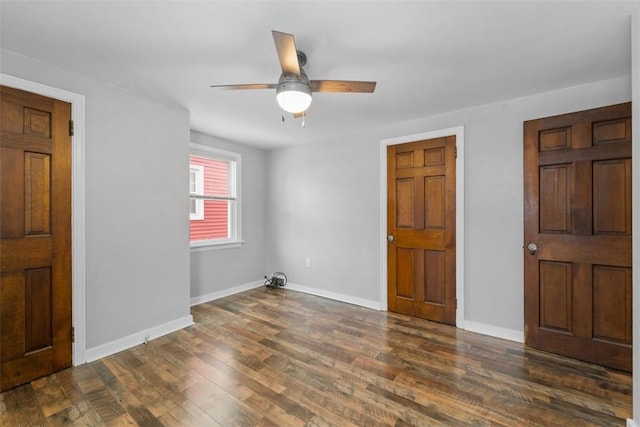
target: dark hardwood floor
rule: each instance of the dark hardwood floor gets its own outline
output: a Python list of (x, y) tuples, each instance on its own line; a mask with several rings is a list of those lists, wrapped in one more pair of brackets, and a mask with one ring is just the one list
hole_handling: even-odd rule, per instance
[(625, 418), (631, 417), (631, 375), (525, 348), (520, 344), (463, 331), (456, 328), (396, 314), (380, 312), (287, 290), (257, 289), (193, 307), (195, 325), (92, 363), (75, 367), (0, 394), (0, 426), (75, 425), (208, 426), (398, 426), (462, 425), (547, 426), (625, 426)]

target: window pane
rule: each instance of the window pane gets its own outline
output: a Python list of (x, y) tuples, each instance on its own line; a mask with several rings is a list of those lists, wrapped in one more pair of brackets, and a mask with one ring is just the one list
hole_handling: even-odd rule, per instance
[(229, 229), (228, 223), (229, 201), (213, 200), (204, 200), (204, 219), (199, 221), (190, 221), (190, 240), (193, 241), (215, 239), (225, 239), (230, 237), (228, 233)]
[(204, 170), (204, 185), (203, 194), (210, 196), (220, 196), (224, 197), (228, 196), (228, 174), (229, 162), (225, 160), (213, 159), (195, 155), (191, 155), (190, 160), (190, 164), (202, 166)]

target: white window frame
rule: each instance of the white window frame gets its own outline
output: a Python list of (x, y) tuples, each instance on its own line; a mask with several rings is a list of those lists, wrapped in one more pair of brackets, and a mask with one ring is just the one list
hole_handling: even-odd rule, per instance
[[(204, 195), (204, 170), (203, 166), (199, 165), (190, 164), (190, 174), (192, 171), (195, 175), (195, 192), (189, 194)], [(195, 212), (190, 212), (190, 220), (204, 220), (204, 199), (195, 199)], [(191, 179), (190, 184), (191, 186)]]
[(228, 224), (228, 238), (222, 239), (214, 239), (195, 241), (190, 241), (190, 247), (192, 252), (239, 247), (244, 243), (242, 237), (241, 181), (241, 154), (236, 152), (229, 151), (205, 145), (191, 142), (190, 147), (190, 154), (202, 156), (220, 160), (229, 161), (228, 176), (227, 182), (229, 199)]

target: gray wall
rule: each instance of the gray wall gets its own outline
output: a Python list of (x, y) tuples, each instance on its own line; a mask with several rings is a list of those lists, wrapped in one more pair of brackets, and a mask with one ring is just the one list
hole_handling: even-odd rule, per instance
[(84, 95), (86, 103), (85, 163), (86, 173), (86, 320), (87, 348), (96, 347), (151, 328), (189, 316), (189, 253), (188, 218), (185, 214), (188, 204), (188, 176), (186, 172), (189, 153), (189, 114), (186, 110), (157, 104), (110, 85), (3, 50), (0, 72)]
[[(523, 179), (522, 122), (531, 119), (628, 101), (631, 95), (630, 78), (620, 78), (512, 100), (375, 129), (319, 143), (275, 150), (269, 153), (268, 241), (272, 243), (268, 251), (268, 269), (286, 271), (291, 282), (316, 290), (321, 294), (330, 293), (376, 301), (380, 300), (380, 175), (379, 152), (382, 139), (459, 126), (465, 126), (465, 293), (464, 297), (466, 321), (519, 333), (523, 332)], [(305, 257), (312, 257), (312, 268), (305, 268)]]
[[(377, 140), (357, 135), (339, 140), (269, 151), (268, 223), (267, 228), (270, 245), (267, 251), (269, 271), (284, 271), (291, 283), (368, 300), (379, 300), (379, 191), (379, 160)], [(306, 268), (306, 258), (311, 258), (311, 268)]]
[(191, 287), (190, 294), (193, 302), (206, 300), (223, 295), (231, 288), (253, 284), (267, 273), (266, 268), (265, 251), (269, 249), (266, 244), (266, 155), (264, 151), (212, 137), (192, 130), (191, 141), (197, 143), (241, 154), (241, 169), (242, 237), (245, 242), (240, 248), (196, 250), (191, 252)]

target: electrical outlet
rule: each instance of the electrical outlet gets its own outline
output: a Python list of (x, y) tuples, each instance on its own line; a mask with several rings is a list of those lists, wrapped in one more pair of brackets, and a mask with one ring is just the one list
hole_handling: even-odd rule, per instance
[(311, 259), (312, 258), (308, 257), (307, 256), (305, 264), (307, 268), (310, 268), (311, 266)]

